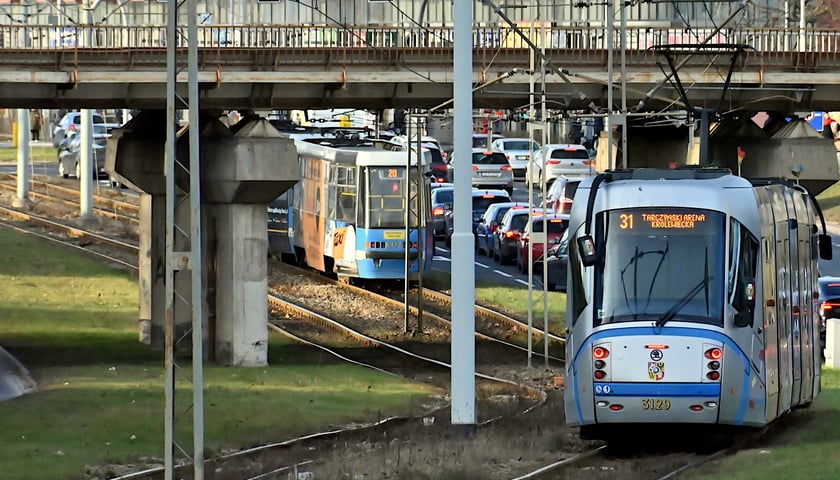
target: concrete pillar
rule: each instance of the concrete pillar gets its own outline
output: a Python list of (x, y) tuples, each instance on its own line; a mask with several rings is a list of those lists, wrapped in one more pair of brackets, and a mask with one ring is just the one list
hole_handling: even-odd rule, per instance
[(824, 353), (825, 355), (825, 367), (830, 368), (840, 368), (840, 319), (832, 318), (826, 320), (826, 341)]
[(219, 128), (221, 124), (216, 118), (207, 118), (200, 126), (203, 136), (201, 143), (203, 207), (208, 228), (204, 248), (208, 275), (206, 287), (215, 360), (220, 364), (238, 366), (262, 366), (267, 364), (268, 318), (267, 299), (267, 204), (300, 180), (300, 175), (296, 149), (292, 140), (284, 138), (264, 119), (249, 120), (233, 135)]
[[(156, 349), (163, 350), (165, 339), (165, 276), (166, 228), (164, 160), (165, 125), (166, 119), (164, 111), (143, 111), (120, 129), (113, 131), (106, 152), (105, 168), (108, 173), (122, 184), (140, 193), (139, 259), (139, 293), (140, 305), (138, 319), (139, 341), (150, 345)], [(191, 337), (187, 334), (191, 328), (191, 310), (182, 302), (176, 302), (175, 314), (176, 338), (183, 338), (176, 346), (179, 351), (191, 346)], [(190, 283), (186, 279), (183, 284), (176, 285), (176, 291), (190, 298)], [(180, 207), (189, 210), (189, 205)]]
[(17, 124), (18, 128), (17, 133), (17, 194), (13, 202), (13, 208), (27, 208), (31, 203), (29, 196), (30, 154), (30, 121), (29, 110), (25, 109), (18, 109), (17, 114)]
[(267, 296), (267, 237), (266, 233), (267, 213), (265, 206), (252, 204), (219, 204), (208, 206), (209, 213), (215, 221), (215, 312), (216, 316), (215, 337), (215, 360), (222, 364), (244, 366), (261, 366), (267, 364), (267, 332), (266, 321), (268, 317)]

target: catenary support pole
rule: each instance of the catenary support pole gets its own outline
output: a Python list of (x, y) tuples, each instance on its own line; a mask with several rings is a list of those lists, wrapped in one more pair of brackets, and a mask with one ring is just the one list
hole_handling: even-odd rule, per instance
[(475, 342), (474, 338), (475, 318), (474, 305), (475, 301), (474, 238), (471, 229), (471, 190), (472, 82), (472, 28), (473, 0), (454, 0), (454, 58), (453, 64), (454, 132), (454, 231), (452, 235), (452, 316), (453, 320), (451, 344), (452, 371), (451, 380), (452, 401), (451, 406), (451, 423), (454, 431), (471, 436), (476, 432), (475, 375)]

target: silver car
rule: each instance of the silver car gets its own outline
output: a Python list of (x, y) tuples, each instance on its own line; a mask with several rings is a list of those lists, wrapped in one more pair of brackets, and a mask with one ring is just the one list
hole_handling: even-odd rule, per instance
[(531, 156), (532, 150), (534, 154), (539, 151), (540, 145), (536, 142), (529, 139), (521, 138), (505, 138), (494, 140), (492, 144), (492, 150), (503, 152), (506, 156), (513, 170), (514, 178), (524, 178), (528, 161)]
[(591, 158), (588, 151), (583, 145), (573, 144), (551, 144), (543, 146), (526, 168), (526, 184), (531, 183), (540, 184), (543, 179), (542, 164), (545, 157), (545, 180), (547, 184), (551, 184), (553, 180), (561, 176), (572, 177), (585, 177), (597, 174), (595, 159)]
[[(482, 148), (472, 148), (472, 186), (479, 188), (500, 188), (506, 190), (510, 196), (513, 191), (514, 178), (512, 168), (504, 154), (500, 152), (488, 151)], [(448, 176), (451, 182), (454, 178), (454, 153), (448, 167), (449, 171)]]

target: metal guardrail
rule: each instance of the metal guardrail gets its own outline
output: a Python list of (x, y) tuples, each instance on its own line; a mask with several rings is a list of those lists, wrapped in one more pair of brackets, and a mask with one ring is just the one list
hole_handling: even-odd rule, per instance
[[(248, 26), (202, 25), (198, 27), (198, 45), (203, 48), (225, 49), (234, 48), (309, 49), (315, 48), (378, 49), (448, 49), (452, 47), (453, 28), (400, 26), (375, 27), (365, 26), (317, 26), (283, 25)], [(837, 55), (840, 51), (840, 30), (805, 29), (802, 34), (796, 29), (770, 28), (744, 28), (724, 29), (716, 33), (710, 28), (687, 29), (663, 27), (627, 27), (627, 49), (631, 51), (645, 50), (655, 45), (674, 44), (698, 44), (711, 35), (710, 43), (749, 44), (759, 52), (804, 52)], [(153, 49), (166, 47), (166, 27), (159, 25), (114, 26), (110, 25), (78, 26), (28, 25), (1, 25), (0, 30), (0, 49), (7, 50), (63, 51), (81, 49)], [(605, 50), (606, 42), (603, 27), (551, 27), (538, 30), (528, 28), (523, 32), (537, 45), (548, 49)], [(509, 27), (480, 27), (473, 30), (473, 44), (475, 48), (502, 49), (522, 49), (528, 47), (525, 41)], [(186, 47), (185, 35), (178, 35), (179, 47)], [(612, 48), (620, 48), (618, 34)], [(804, 39), (804, 49), (799, 48), (800, 38)]]

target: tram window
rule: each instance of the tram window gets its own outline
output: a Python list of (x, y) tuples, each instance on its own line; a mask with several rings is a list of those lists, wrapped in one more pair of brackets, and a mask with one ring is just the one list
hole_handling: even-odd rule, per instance
[(405, 226), (405, 212), (406, 190), (405, 167), (372, 167), (369, 169), (368, 198), (370, 228), (397, 228)]
[(739, 326), (752, 326), (754, 321), (757, 260), (758, 254), (758, 242), (743, 225), (735, 219), (730, 220), (730, 239), (728, 285), (728, 295), (729, 303), (737, 310), (735, 324)]
[[(572, 311), (573, 311), (571, 328), (574, 325), (588, 304), (587, 297), (584, 290), (585, 281), (583, 276), (584, 268), (581, 263), (576, 241), (568, 241), (569, 255), (569, 267), (571, 274), (571, 284), (568, 291), (571, 292), (570, 298)], [(576, 238), (580, 231), (570, 236)]]

